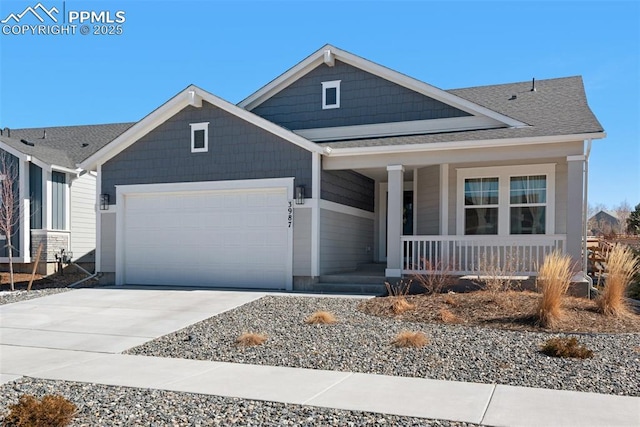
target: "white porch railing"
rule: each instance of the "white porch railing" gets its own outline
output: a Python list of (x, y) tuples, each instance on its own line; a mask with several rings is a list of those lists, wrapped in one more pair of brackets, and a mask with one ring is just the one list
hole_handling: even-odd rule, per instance
[(566, 235), (479, 236), (402, 236), (402, 274), (417, 274), (446, 269), (448, 273), (456, 275), (481, 274), (490, 271), (501, 271), (507, 274), (530, 275), (537, 275), (537, 270), (542, 264), (546, 255), (555, 250), (565, 252), (566, 240)]

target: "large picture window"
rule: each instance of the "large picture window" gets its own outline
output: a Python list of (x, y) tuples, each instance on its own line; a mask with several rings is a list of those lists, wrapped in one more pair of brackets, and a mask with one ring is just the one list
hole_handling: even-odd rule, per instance
[(532, 165), (479, 168), (458, 169), (458, 200), (457, 221), (458, 235), (512, 235), (535, 234), (554, 234), (554, 228), (555, 168), (555, 164), (545, 164), (541, 165)]

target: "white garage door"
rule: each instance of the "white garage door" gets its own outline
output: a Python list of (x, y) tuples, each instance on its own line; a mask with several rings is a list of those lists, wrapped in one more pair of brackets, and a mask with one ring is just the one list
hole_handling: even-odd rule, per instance
[(125, 197), (123, 233), (124, 239), (124, 283), (129, 284), (269, 288), (285, 289), (290, 274), (289, 252), (287, 192), (285, 188), (222, 190), (195, 192), (131, 194)]

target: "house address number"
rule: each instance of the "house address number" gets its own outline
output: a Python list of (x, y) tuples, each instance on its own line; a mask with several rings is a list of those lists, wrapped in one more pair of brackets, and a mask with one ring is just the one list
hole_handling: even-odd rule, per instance
[(288, 224), (288, 228), (290, 228), (292, 227), (293, 217), (293, 203), (292, 201), (288, 201), (288, 218), (287, 216)]

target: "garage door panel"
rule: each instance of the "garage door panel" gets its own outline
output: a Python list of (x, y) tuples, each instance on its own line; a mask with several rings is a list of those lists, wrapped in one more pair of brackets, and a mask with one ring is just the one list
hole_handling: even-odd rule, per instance
[(124, 220), (124, 280), (130, 284), (277, 288), (285, 288), (289, 274), (287, 258), (289, 254), (288, 204), (285, 189), (255, 189), (251, 190), (231, 190), (190, 193), (160, 193), (126, 196)]

